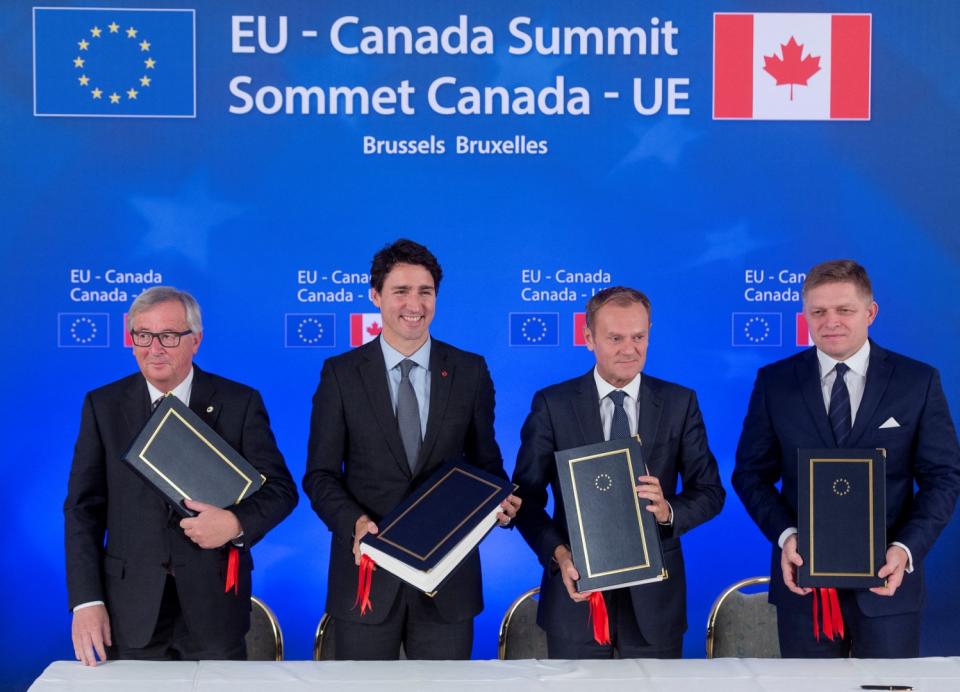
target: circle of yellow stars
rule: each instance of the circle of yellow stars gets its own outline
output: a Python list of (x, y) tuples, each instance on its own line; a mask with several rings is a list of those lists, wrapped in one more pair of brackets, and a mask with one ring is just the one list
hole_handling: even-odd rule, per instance
[[(84, 56), (89, 50), (92, 42), (96, 42), (104, 36), (104, 29), (94, 25), (89, 31), (91, 39), (83, 38), (77, 43), (79, 53), (73, 61), (74, 67), (81, 71), (78, 81), (80, 87), (89, 89), (93, 100), (103, 100), (104, 92), (99, 86), (91, 84), (91, 79), (86, 73), (87, 60)], [(125, 33), (126, 39), (135, 41), (139, 38), (138, 46), (141, 53), (146, 53), (147, 57), (143, 60), (144, 66), (144, 74), (139, 79), (139, 85), (141, 89), (149, 88), (152, 83), (152, 77), (148, 76), (150, 70), (154, 70), (156, 66), (156, 60), (149, 55), (151, 43), (143, 37), (138, 37), (138, 30), (131, 25), (121, 34), (121, 25), (114, 20), (106, 28), (106, 36), (114, 34), (121, 38)], [(137, 99), (140, 93), (135, 85), (125, 91), (126, 100), (131, 101)], [(118, 105), (123, 99), (122, 95), (115, 90), (106, 96), (111, 104)]]

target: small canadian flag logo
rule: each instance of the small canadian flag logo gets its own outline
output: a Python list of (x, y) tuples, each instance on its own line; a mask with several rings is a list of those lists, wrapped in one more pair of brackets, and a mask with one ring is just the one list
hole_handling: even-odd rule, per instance
[(820, 120), (836, 119), (870, 120), (871, 55), (872, 16), (867, 14), (773, 13), (736, 14), (718, 12), (714, 17), (714, 80), (713, 117), (717, 119)]
[(382, 330), (382, 319), (380, 313), (351, 313), (350, 318), (350, 345), (353, 347), (358, 347), (371, 341), (377, 337)]

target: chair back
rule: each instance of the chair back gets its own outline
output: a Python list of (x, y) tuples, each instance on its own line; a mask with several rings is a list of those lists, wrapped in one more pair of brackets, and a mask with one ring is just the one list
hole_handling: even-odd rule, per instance
[(248, 660), (260, 660), (279, 661), (283, 660), (283, 636), (278, 620), (272, 610), (261, 600), (251, 595), (251, 613), (250, 628), (245, 637)]
[(706, 658), (732, 657), (751, 658), (780, 658), (777, 626), (776, 607), (768, 603), (766, 590), (753, 593), (743, 593), (744, 589), (758, 585), (767, 585), (770, 577), (753, 577), (737, 582), (723, 591), (713, 604), (708, 618), (706, 640)]
[(498, 657), (502, 660), (547, 659), (547, 640), (545, 631), (537, 625), (537, 615), (539, 587), (528, 590), (522, 594), (510, 605), (501, 622), (498, 639)]

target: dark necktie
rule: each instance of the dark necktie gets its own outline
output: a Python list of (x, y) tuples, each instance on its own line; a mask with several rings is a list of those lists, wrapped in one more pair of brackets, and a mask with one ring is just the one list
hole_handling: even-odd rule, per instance
[(614, 409), (609, 440), (621, 439), (630, 437), (630, 430), (629, 421), (623, 405), (627, 394), (621, 390), (614, 390), (607, 395), (614, 404)]
[(397, 417), (399, 430), (410, 469), (414, 471), (421, 444), (421, 429), (419, 408), (415, 391), (409, 377), (410, 372), (417, 364), (409, 359), (404, 359), (399, 365), (401, 372), (401, 378), (398, 389), (397, 410)]
[(832, 386), (829, 409), (829, 418), (837, 446), (843, 448), (850, 434), (852, 417), (851, 410), (851, 404), (848, 389), (844, 377), (849, 368), (845, 363), (838, 363), (835, 367), (836, 378)]
[(159, 397), (151, 403), (151, 412), (155, 411), (158, 407), (165, 397), (165, 395)]

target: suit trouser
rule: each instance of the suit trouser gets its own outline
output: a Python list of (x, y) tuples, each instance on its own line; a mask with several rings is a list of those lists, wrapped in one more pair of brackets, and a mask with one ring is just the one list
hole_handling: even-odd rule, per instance
[(191, 636), (186, 626), (177, 592), (175, 578), (168, 575), (165, 584), (157, 621), (150, 640), (144, 647), (131, 647), (115, 639), (114, 644), (108, 651), (108, 657), (114, 659), (145, 660), (247, 660), (245, 633), (239, 633), (239, 638), (229, 643), (217, 643), (201, 641)]
[(592, 637), (592, 627), (588, 622), (584, 623), (585, 638), (575, 641), (548, 634), (547, 639), (549, 659), (608, 659), (616, 657), (623, 658), (657, 658), (662, 659), (681, 658), (683, 634), (678, 635), (675, 640), (664, 645), (653, 645), (644, 638), (638, 627), (629, 590), (625, 588), (604, 592), (608, 615), (611, 640), (611, 645), (599, 645)]
[(445, 622), (440, 616), (432, 599), (416, 589), (406, 584), (401, 584), (398, 594), (385, 621), (375, 624), (370, 624), (335, 618), (334, 640), (336, 660), (395, 660), (399, 658), (401, 643), (407, 659), (434, 660), (468, 660), (471, 655), (473, 636), (473, 618), (469, 617), (463, 621), (452, 623)]
[[(869, 617), (860, 610), (854, 591), (840, 589), (838, 593), (844, 623), (845, 637), (831, 640), (821, 634), (818, 642), (814, 632), (812, 607), (777, 607), (778, 628), (781, 656), (785, 658), (835, 658), (852, 656), (858, 658), (911, 658), (919, 656), (920, 642), (920, 612), (913, 612), (894, 615)], [(810, 602), (812, 598), (805, 598), (804, 603)]]

